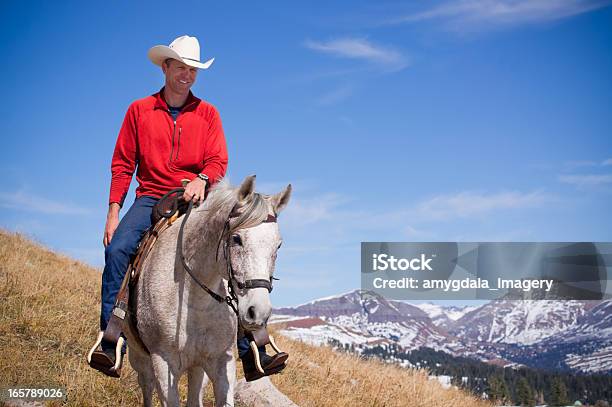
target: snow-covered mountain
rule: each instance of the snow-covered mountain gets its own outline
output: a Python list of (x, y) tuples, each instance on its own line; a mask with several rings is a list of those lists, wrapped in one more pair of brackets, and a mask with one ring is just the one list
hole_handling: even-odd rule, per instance
[(540, 349), (570, 349), (566, 353), (564, 359), (565, 364), (573, 369), (588, 372), (608, 371), (612, 374), (612, 301), (596, 302), (592, 301), (588, 304), (589, 310), (580, 317), (575, 325), (564, 331), (539, 343)]
[(335, 341), (342, 345), (372, 345), (384, 343), (397, 343), (406, 349), (416, 349), (422, 346), (443, 350), (452, 351), (455, 345), (450, 337), (442, 330), (437, 327), (423, 310), (408, 303), (388, 300), (377, 294), (370, 292), (361, 292), (357, 290), (343, 295), (325, 298), (295, 307), (274, 310), (275, 318), (270, 322), (285, 322), (283, 333), (290, 337), (317, 344), (321, 344)]
[(576, 301), (524, 300), (520, 301), (506, 300), (498, 300), (490, 302), (467, 313), (457, 320), (450, 332), (457, 337), (472, 342), (503, 343), (510, 343), (530, 345), (541, 340), (560, 333), (577, 324), (578, 319), (583, 317), (588, 310), (588, 304), (584, 301)]
[(455, 322), (469, 312), (479, 307), (476, 306), (466, 306), (462, 307), (454, 306), (445, 306), (429, 303), (413, 304), (425, 312), (436, 326), (449, 330), (455, 325)]
[(456, 356), (464, 356), (500, 365), (514, 365), (521, 364), (548, 369), (581, 370), (587, 372), (612, 372), (612, 301), (576, 301), (496, 300), (477, 307), (449, 307), (433, 304), (411, 304), (407, 302), (388, 300), (375, 293), (357, 290), (344, 294), (320, 299), (294, 307), (276, 309), (271, 323), (283, 323), (282, 334), (317, 345), (330, 343), (357, 351), (370, 347), (393, 344), (406, 351), (424, 347), (443, 351)]

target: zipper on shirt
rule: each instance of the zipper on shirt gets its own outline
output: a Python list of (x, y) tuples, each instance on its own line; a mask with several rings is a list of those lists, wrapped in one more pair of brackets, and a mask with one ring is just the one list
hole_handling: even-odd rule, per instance
[(175, 157), (175, 161), (178, 160), (180, 148), (181, 135), (182, 131), (182, 126), (179, 126), (179, 132), (177, 146), (177, 152)]
[(172, 139), (171, 152), (169, 161), (172, 162), (173, 152), (174, 147), (174, 143), (176, 128), (176, 120), (174, 120), (173, 123), (174, 123), (173, 128)]

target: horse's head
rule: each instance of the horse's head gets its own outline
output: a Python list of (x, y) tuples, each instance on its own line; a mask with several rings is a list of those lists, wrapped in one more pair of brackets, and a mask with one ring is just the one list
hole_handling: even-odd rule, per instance
[(283, 191), (275, 195), (267, 196), (259, 194), (254, 191), (255, 183), (255, 176), (250, 176), (245, 179), (237, 191), (238, 197), (237, 203), (230, 215), (229, 228), (226, 248), (227, 252), (229, 281), (238, 299), (238, 312), (239, 322), (244, 329), (248, 331), (260, 328), (267, 322), (272, 310), (269, 292), (272, 287), (272, 281), (277, 253), (282, 241), (276, 217), (288, 203), (291, 193), (291, 185), (287, 186)]

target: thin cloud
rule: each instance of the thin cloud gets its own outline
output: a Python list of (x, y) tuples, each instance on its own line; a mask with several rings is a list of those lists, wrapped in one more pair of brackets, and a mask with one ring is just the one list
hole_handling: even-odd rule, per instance
[(346, 197), (335, 194), (326, 194), (314, 199), (291, 201), (284, 219), (288, 227), (312, 227), (316, 224), (325, 224), (327, 229), (340, 231), (346, 237), (355, 238), (356, 235), (378, 233), (392, 227), (402, 226), (403, 236), (424, 238), (433, 236), (431, 232), (420, 228), (432, 222), (465, 219), (502, 211), (536, 208), (556, 200), (554, 196), (539, 191), (525, 192), (516, 191), (493, 193), (485, 193), (465, 191), (455, 194), (441, 195), (422, 201), (411, 207), (388, 211), (364, 211), (347, 206), (352, 201)]
[(538, 191), (528, 192), (515, 191), (495, 193), (485, 193), (469, 191), (465, 191), (454, 194), (439, 195), (420, 202), (411, 207), (395, 211), (383, 212), (368, 216), (368, 226), (372, 228), (380, 227), (380, 225), (398, 225), (410, 222), (405, 231), (407, 235), (432, 235), (425, 230), (416, 229), (414, 225), (424, 225), (432, 222), (454, 220), (470, 218), (501, 211), (534, 208), (540, 207), (545, 203), (553, 201), (555, 197)]
[(567, 171), (571, 171), (575, 170), (579, 168), (590, 167), (594, 167), (600, 164), (596, 161), (588, 160), (575, 160), (573, 161), (569, 161), (564, 163), (563, 166), (563, 170)]
[(437, 235), (433, 232), (415, 228), (409, 225), (408, 225), (403, 228), (403, 233), (406, 238), (413, 239), (421, 240), (430, 239), (434, 239)]
[(300, 227), (323, 221), (329, 220), (335, 217), (339, 207), (350, 201), (347, 198), (335, 193), (329, 193), (316, 198), (306, 199), (292, 199), (290, 204), (283, 215), (283, 222), (290, 227)]
[(355, 125), (355, 123), (353, 119), (347, 116), (343, 116), (345, 115), (339, 117), (339, 120), (346, 125), (350, 127), (354, 127)]
[(341, 86), (321, 96), (318, 100), (318, 104), (322, 106), (328, 106), (336, 104), (348, 98), (352, 95), (353, 91), (353, 87), (348, 85), (344, 85), (346, 86)]
[(408, 66), (408, 59), (400, 52), (390, 47), (376, 44), (362, 38), (340, 38), (328, 41), (316, 41), (308, 40), (303, 44), (309, 49), (338, 57), (356, 59), (367, 61), (380, 67), (388, 71), (400, 71)]
[(535, 192), (525, 193), (512, 191), (493, 194), (488, 194), (473, 192), (463, 192), (452, 195), (445, 195), (434, 197), (419, 204), (416, 208), (418, 215), (421, 220), (440, 220), (472, 217), (499, 210), (517, 209), (537, 207), (550, 200), (551, 198), (540, 192)]
[(610, 5), (611, 1), (603, 0), (510, 0), (464, 0), (460, 1), (447, 1), (435, 7), (388, 21), (392, 24), (411, 23), (433, 20), (440, 20), (446, 22), (448, 28), (462, 30), (475, 30), (487, 27), (495, 28), (505, 26), (552, 21), (577, 15)]
[(90, 214), (90, 210), (70, 203), (51, 200), (31, 193), (27, 193), (23, 190), (6, 193), (0, 193), (0, 206), (4, 208), (13, 209), (23, 211), (47, 214), (74, 215), (81, 215)]
[[(287, 210), (284, 221), (293, 226), (303, 226), (323, 222), (327, 224), (334, 222), (341, 224), (343, 229), (349, 230), (353, 233), (358, 230), (366, 230), (370, 231), (384, 229), (390, 225), (404, 225), (406, 235), (428, 234), (423, 230), (417, 229), (412, 223), (422, 224), (426, 222), (474, 217), (497, 211), (535, 208), (555, 200), (555, 197), (539, 191), (526, 192), (514, 191), (494, 193), (485, 193), (469, 191), (465, 191), (454, 194), (441, 195), (422, 201), (411, 207), (398, 210), (366, 212), (349, 208), (346, 204), (352, 202), (348, 197), (335, 194), (326, 194), (315, 199), (299, 200), (292, 201)], [(409, 219), (412, 224), (406, 224)]]
[(561, 182), (570, 184), (581, 187), (593, 186), (597, 186), (612, 183), (612, 174), (605, 174), (601, 175), (593, 174), (586, 175), (568, 175), (560, 176), (559, 179)]
[(571, 161), (564, 163), (564, 169), (570, 171), (574, 170), (578, 168), (587, 167), (599, 167), (612, 166), (612, 158), (601, 161), (587, 160)]

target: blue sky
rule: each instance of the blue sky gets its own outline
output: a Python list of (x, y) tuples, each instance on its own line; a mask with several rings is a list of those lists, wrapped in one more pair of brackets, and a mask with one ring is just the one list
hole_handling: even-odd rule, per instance
[(295, 189), (291, 204), (279, 221), (285, 241), (277, 262), (279, 281), (273, 294), (274, 305), (291, 305), (359, 287), (360, 241), (611, 241), (612, 237), (612, 19), (611, 2), (567, 0), (466, 0), (427, 2), (346, 2), (290, 4), (279, 2), (225, 6), (218, 2), (2, 2), (0, 16), (1, 50), (5, 60), (0, 84), (5, 93), (0, 131), (8, 151), (0, 163), (3, 179), (0, 189), (0, 227), (23, 232), (49, 247), (99, 267), (103, 266), (102, 232), (106, 215), (112, 151), (125, 111), (132, 101), (157, 91), (163, 84), (162, 72), (145, 57), (148, 49), (187, 33), (201, 40), (203, 58), (216, 57), (212, 69), (200, 73), (193, 92), (217, 106), (222, 117), (230, 154), (229, 177), (235, 184), (248, 174), (257, 174), (258, 190), (272, 194), (291, 181)]

